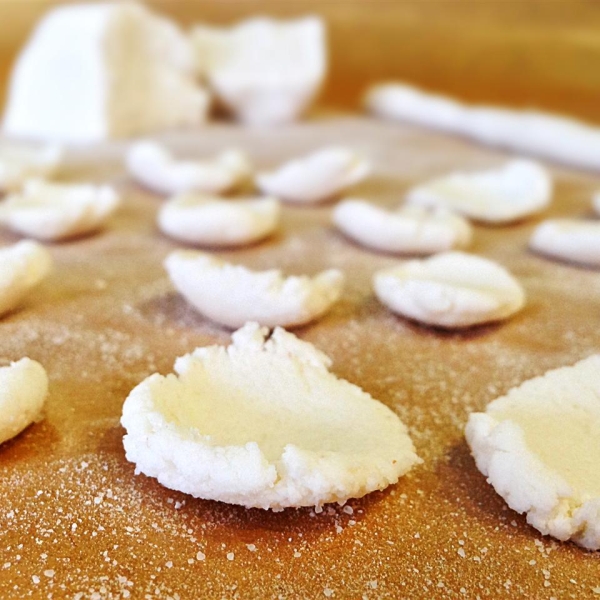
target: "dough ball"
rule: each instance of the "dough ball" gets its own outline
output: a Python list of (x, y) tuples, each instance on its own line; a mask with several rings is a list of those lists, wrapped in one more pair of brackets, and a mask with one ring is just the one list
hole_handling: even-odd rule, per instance
[(305, 157), (288, 162), (275, 171), (259, 173), (256, 179), (258, 187), (266, 194), (277, 197), (285, 201), (310, 204), (320, 202), (336, 196), (351, 186), (361, 181), (369, 174), (371, 169), (369, 163), (364, 159), (350, 150), (339, 147), (329, 147), (313, 153)]
[(410, 204), (429, 207), (436, 206), (443, 207), (460, 213), (467, 217), (477, 221), (493, 224), (505, 224), (520, 220), (545, 209), (550, 203), (552, 192), (552, 181), (549, 173), (543, 166), (533, 161), (525, 160), (513, 160), (500, 168), (477, 172), (456, 172), (420, 185), (409, 191), (407, 200)]
[(14, 437), (35, 421), (39, 420), (48, 389), (48, 377), (43, 367), (37, 362), (28, 358), (24, 358), (8, 366), (0, 368), (0, 444)]
[(242, 246), (256, 242), (272, 234), (279, 224), (281, 213), (280, 202), (274, 198), (259, 198), (239, 200), (223, 200), (214, 197), (197, 194), (183, 194), (164, 204), (158, 215), (158, 223), (161, 230), (167, 235), (182, 242), (201, 246), (228, 247)]
[(393, 484), (414, 465), (420, 462), (404, 425), (392, 411), (356, 386), (338, 378), (328, 371), (331, 361), (310, 344), (279, 328), (268, 339), (268, 330), (251, 322), (233, 334), (233, 343), (228, 347), (214, 346), (196, 349), (193, 353), (177, 359), (174, 374), (163, 376), (155, 374), (146, 379), (131, 392), (124, 404), (121, 422), (127, 431), (124, 441), (127, 459), (136, 464), (137, 471), (156, 478), (162, 485), (202, 498), (266, 509), (320, 505), (360, 497)]
[(118, 195), (111, 187), (80, 184), (55, 184), (33, 179), (27, 183), (21, 192), (10, 195), (0, 206), (0, 222), (12, 230), (23, 235), (43, 240), (58, 241), (87, 234), (99, 229), (106, 220), (117, 208), (120, 202)]
[(600, 356), (595, 355), (572, 366), (556, 369), (526, 382), (488, 405), (484, 413), (471, 413), (466, 429), (466, 437), (479, 469), (512, 509), (527, 514), (527, 521), (542, 533), (563, 540), (571, 540), (590, 550), (600, 550)]
[(571, 261), (594, 267), (600, 266), (600, 222), (569, 219), (544, 220), (534, 231), (530, 239), (529, 245), (534, 250), (550, 257), (562, 260)]
[(460, 328), (506, 319), (521, 309), (525, 303), (525, 295), (522, 288), (509, 272), (493, 261), (480, 257), (460, 252), (450, 252), (437, 255), (428, 259), (408, 261), (396, 267), (381, 270), (374, 275), (374, 289), (379, 300), (393, 312), (428, 325), (451, 329)]
[(333, 269), (324, 271), (314, 277), (302, 276), (283, 276), (279, 270), (253, 271), (243, 266), (230, 264), (208, 254), (190, 251), (177, 251), (170, 254), (165, 261), (165, 267), (174, 286), (194, 308), (213, 321), (231, 328), (237, 328), (249, 321), (256, 321), (269, 327), (277, 326), (288, 327), (302, 325), (321, 317), (339, 298), (343, 289), (344, 276), (340, 271)]
[(432, 254), (452, 249), (465, 247), (470, 243), (472, 235), (471, 227), (466, 220), (443, 209), (430, 210), (422, 207), (403, 207), (394, 211), (390, 211), (359, 199), (348, 199), (338, 204), (333, 213), (333, 222), (345, 235), (362, 245), (380, 251), (398, 254)]
[(16, 308), (27, 294), (47, 276), (52, 267), (52, 259), (48, 251), (41, 245), (36, 242), (25, 240), (14, 245), (0, 249), (0, 316)]

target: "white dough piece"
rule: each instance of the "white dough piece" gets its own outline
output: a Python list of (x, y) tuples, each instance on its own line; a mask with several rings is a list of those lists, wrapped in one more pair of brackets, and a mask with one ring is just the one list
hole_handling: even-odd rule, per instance
[(500, 168), (476, 172), (455, 172), (419, 185), (408, 192), (407, 199), (408, 204), (430, 207), (437, 206), (456, 211), (473, 220), (494, 224), (504, 224), (516, 221), (541, 211), (549, 205), (552, 193), (552, 181), (546, 169), (537, 163), (525, 160), (513, 160)]
[(58, 146), (33, 147), (21, 145), (2, 143), (0, 147), (0, 192), (14, 191), (21, 187), (27, 179), (39, 177), (51, 177), (58, 170), (63, 154), (62, 149)]
[(518, 152), (541, 156), (577, 167), (595, 170), (600, 170), (600, 129), (570, 118), (532, 110), (514, 110), (483, 106), (468, 106), (442, 95), (427, 93), (406, 84), (392, 83), (374, 86), (366, 95), (366, 105), (370, 111), (381, 117), (409, 122), (468, 137), (485, 144), (508, 148)]
[(592, 199), (592, 207), (595, 213), (600, 216), (600, 192), (597, 192), (593, 194)]
[(155, 15), (142, 5), (134, 2), (108, 2), (104, 3), (70, 4), (53, 9), (42, 19), (16, 62), (10, 81), (7, 106), (3, 126), (4, 132), (15, 136), (79, 143), (92, 142), (108, 138), (140, 135), (163, 129), (196, 124), (204, 121), (208, 105), (208, 94), (196, 83), (191, 49), (187, 40), (173, 22)]
[(27, 183), (22, 191), (8, 196), (6, 200), (0, 204), (0, 223), (18, 233), (43, 240), (58, 241), (90, 233), (100, 228), (106, 220), (119, 206), (120, 200), (115, 191), (109, 186), (98, 186), (83, 184), (54, 184), (39, 180), (32, 180)]
[(532, 249), (543, 254), (562, 260), (571, 261), (595, 267), (600, 267), (600, 222), (569, 219), (556, 219), (554, 220), (547, 220), (538, 225), (531, 236), (529, 244)]
[(170, 195), (188, 192), (222, 193), (232, 190), (251, 176), (251, 167), (245, 154), (238, 150), (225, 151), (212, 160), (175, 160), (166, 148), (157, 143), (149, 141), (142, 141), (132, 145), (128, 151), (126, 161), (129, 172), (136, 181), (159, 194)]
[(526, 382), (488, 405), (484, 413), (471, 413), (465, 432), (478, 468), (497, 492), (514, 511), (527, 514), (527, 522), (544, 534), (563, 540), (571, 540), (587, 549), (600, 550), (600, 409), (600, 355), (595, 355), (572, 366), (556, 369)]
[(521, 309), (525, 303), (525, 295), (521, 286), (508, 271), (493, 261), (477, 256), (460, 252), (447, 252), (427, 259), (407, 261), (399, 266), (381, 270), (374, 275), (374, 290), (379, 300), (393, 312), (426, 324), (450, 329), (466, 327), (506, 319)]
[(266, 18), (253, 18), (227, 29), (204, 26), (195, 27), (191, 34), (192, 46), (195, 52), (197, 72), (206, 80), (221, 102), (243, 122), (252, 125), (276, 125), (292, 121), (300, 116), (316, 96), (324, 78), (327, 64), (324, 23), (317, 16), (287, 21), (278, 21)]
[(330, 359), (310, 344), (277, 327), (268, 339), (268, 330), (252, 322), (233, 334), (233, 342), (229, 347), (213, 346), (197, 349), (175, 361), (175, 374), (164, 376), (155, 374), (141, 382), (129, 395), (124, 404), (121, 422), (127, 431), (124, 440), (127, 460), (136, 463), (136, 470), (157, 479), (163, 485), (198, 497), (258, 508), (279, 510), (286, 507), (317, 506), (331, 502), (342, 502), (392, 485), (414, 465), (420, 462), (405, 426), (393, 412), (359, 388), (329, 372)]
[(359, 199), (347, 199), (337, 205), (333, 213), (333, 223), (348, 237), (369, 248), (386, 252), (401, 254), (432, 254), (456, 248), (464, 248), (470, 243), (472, 235), (471, 227), (466, 220), (443, 209), (430, 210), (420, 207), (403, 207), (394, 211), (390, 211)]
[(208, 254), (190, 251), (175, 251), (166, 258), (165, 267), (174, 286), (193, 307), (212, 320), (233, 329), (241, 326), (251, 320), (269, 327), (289, 327), (305, 324), (322, 316), (340, 297), (344, 281), (343, 273), (335, 269), (326, 270), (313, 277), (301, 276), (284, 277), (279, 270), (253, 271), (243, 266), (230, 264)]
[(167, 235), (185, 243), (217, 247), (231, 247), (251, 244), (264, 238), (274, 232), (280, 222), (281, 210), (279, 201), (274, 198), (261, 198), (238, 200), (224, 200), (210, 196), (195, 194), (183, 194), (165, 203), (158, 214), (158, 223), (161, 230)]
[(332, 198), (338, 195), (349, 187), (362, 181), (370, 172), (371, 168), (369, 163), (365, 159), (348, 149), (340, 147), (327, 147), (302, 158), (290, 161), (274, 171), (259, 173), (256, 179), (258, 187), (265, 193), (287, 201), (301, 203), (315, 203)]
[(27, 240), (23, 240), (9, 247), (0, 248), (0, 316), (16, 308), (26, 295), (48, 275), (52, 267), (52, 259), (48, 251), (39, 243)]
[(48, 391), (48, 378), (46, 372), (41, 364), (28, 358), (24, 358), (16, 362), (12, 362), (10, 366), (0, 367), (0, 444), (14, 437), (34, 422), (40, 419), (42, 410)]

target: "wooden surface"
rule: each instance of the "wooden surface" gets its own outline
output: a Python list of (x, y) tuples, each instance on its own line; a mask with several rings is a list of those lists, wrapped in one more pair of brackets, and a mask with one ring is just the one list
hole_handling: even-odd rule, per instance
[[(396, 412), (408, 426), (424, 463), (387, 490), (349, 503), (351, 510), (332, 505), (319, 515), (307, 508), (274, 513), (199, 500), (163, 488), (154, 480), (136, 475), (124, 456), (119, 418), (124, 398), (137, 383), (155, 371), (169, 372), (176, 357), (201, 345), (229, 342), (229, 333), (198, 316), (173, 290), (160, 263), (176, 245), (157, 233), (154, 222), (160, 199), (139, 189), (127, 179), (121, 163), (122, 145), (82, 151), (71, 157), (65, 179), (113, 182), (123, 194), (124, 207), (103, 232), (95, 236), (50, 247), (57, 268), (20, 310), (0, 321), (0, 359), (5, 363), (27, 355), (44, 363), (51, 379), (46, 418), (0, 448), (0, 598), (242, 598), (246, 599), (307, 598), (594, 598), (600, 584), (600, 554), (546, 539), (506, 506), (476, 469), (461, 432), (468, 416), (513, 386), (548, 369), (572, 363), (600, 350), (595, 321), (600, 303), (599, 272), (548, 261), (526, 250), (528, 237), (539, 218), (510, 227), (476, 228), (472, 252), (498, 260), (517, 276), (528, 293), (528, 307), (509, 322), (460, 333), (441, 333), (393, 316), (375, 300), (369, 284), (374, 271), (399, 260), (356, 247), (329, 227), (331, 205), (316, 208), (284, 207), (282, 231), (262, 245), (221, 255), (256, 268), (280, 267), (290, 273), (313, 273), (328, 266), (343, 269), (349, 281), (343, 298), (323, 320), (296, 332), (333, 358), (333, 372), (364, 388)], [(245, 148), (262, 169), (326, 143), (344, 142), (366, 153), (375, 163), (374, 175), (353, 192), (386, 206), (397, 205), (408, 185), (450, 169), (495, 166), (504, 157), (459, 140), (388, 123), (352, 118), (313, 122), (264, 133), (224, 125), (164, 138), (183, 156), (202, 156), (231, 144)], [(591, 192), (600, 186), (600, 178), (557, 169), (555, 200), (547, 215), (587, 216)], [(2, 246), (18, 238), (1, 232)]]
[[(147, 3), (187, 27), (196, 22), (228, 23), (257, 14), (289, 17), (315, 13), (322, 15), (328, 24), (331, 59), (329, 77), (321, 99), (324, 104), (348, 108), (357, 108), (363, 91), (369, 84), (386, 79), (404, 79), (436, 91), (451, 93), (467, 100), (503, 103), (516, 106), (532, 106), (574, 114), (600, 123), (600, 68), (600, 3), (589, 0), (280, 0), (153, 0)], [(36, 21), (56, 0), (0, 0), (0, 81), (5, 83), (11, 62)]]

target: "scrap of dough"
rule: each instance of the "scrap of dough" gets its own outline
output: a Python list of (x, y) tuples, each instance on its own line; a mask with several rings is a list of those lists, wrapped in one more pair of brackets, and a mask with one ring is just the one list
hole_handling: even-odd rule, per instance
[(546, 169), (537, 163), (526, 160), (513, 160), (500, 168), (476, 172), (455, 172), (440, 178), (419, 185), (408, 192), (407, 199), (408, 204), (431, 207), (437, 206), (456, 211), (473, 220), (495, 224), (504, 224), (516, 221), (542, 210), (548, 206), (552, 193), (552, 181)]
[(532, 249), (543, 254), (562, 260), (571, 261), (595, 267), (600, 267), (600, 221), (587, 221), (571, 219), (556, 219), (554, 220), (547, 220), (538, 225), (531, 236), (529, 244)]
[(159, 213), (158, 218), (159, 227), (166, 235), (186, 243), (218, 247), (232, 247), (250, 244), (265, 238), (273, 232), (279, 224), (281, 213), (280, 203), (277, 199), (268, 197), (242, 200), (223, 200), (210, 196), (195, 194), (183, 194), (164, 204)]
[(15, 191), (24, 184), (27, 179), (38, 177), (51, 177), (58, 170), (63, 154), (62, 148), (58, 146), (32, 147), (21, 145), (2, 143), (0, 147), (0, 192)]
[(513, 110), (484, 106), (467, 106), (448, 97), (424, 92), (412, 86), (391, 83), (374, 86), (367, 94), (366, 105), (370, 111), (381, 117), (410, 122), (471, 138), (485, 144), (509, 148), (518, 152), (542, 156), (577, 167), (598, 170), (600, 166), (600, 130), (573, 119), (531, 110)]
[(523, 289), (510, 273), (498, 264), (487, 259), (461, 252), (447, 252), (427, 259), (406, 261), (403, 265), (381, 270), (374, 275), (374, 290), (379, 300), (393, 312), (426, 324), (450, 329), (459, 328), (506, 319), (521, 309), (525, 303), (525, 295)]
[(34, 422), (40, 419), (41, 413), (48, 390), (48, 378), (46, 372), (41, 364), (28, 358), (23, 358), (17, 362), (13, 362), (8, 366), (0, 368), (0, 444), (14, 437)]
[(24, 297), (48, 275), (52, 267), (52, 259), (50, 253), (39, 243), (27, 240), (23, 240), (11, 246), (0, 249), (0, 315), (3, 315), (17, 307)]
[(239, 150), (224, 151), (212, 160), (175, 160), (166, 148), (157, 143), (149, 141), (142, 141), (132, 145), (127, 154), (126, 161), (129, 172), (137, 182), (159, 194), (170, 195), (193, 191), (218, 194), (230, 191), (251, 176), (251, 168), (247, 156)]
[(99, 141), (107, 138), (140, 135), (163, 129), (203, 123), (208, 106), (208, 95), (195, 81), (192, 51), (186, 38), (173, 22), (158, 16), (140, 4), (132, 2), (70, 4), (52, 9), (40, 22), (17, 61), (11, 77), (3, 128), (10, 135), (39, 139), (48, 139), (80, 143)]
[(266, 18), (253, 18), (227, 29), (204, 26), (195, 27), (191, 34), (192, 46), (195, 52), (197, 72), (206, 80), (221, 102), (243, 122), (252, 125), (275, 125), (293, 121), (301, 115), (317, 94), (325, 75), (327, 64), (324, 23), (317, 16), (287, 21), (278, 21)]
[(370, 172), (371, 168), (369, 162), (348, 149), (339, 147), (327, 147), (302, 158), (290, 161), (274, 171), (259, 173), (256, 179), (258, 187), (265, 193), (291, 202), (304, 203), (315, 203), (332, 198), (351, 186), (363, 180)]
[(331, 502), (342, 502), (392, 485), (414, 465), (420, 462), (405, 426), (392, 411), (356, 386), (329, 373), (330, 359), (310, 344), (277, 327), (268, 339), (268, 329), (249, 323), (233, 334), (233, 345), (199, 348), (175, 361), (175, 374), (164, 376), (155, 374), (141, 382), (129, 395), (124, 404), (121, 422), (127, 431), (124, 440), (127, 460), (136, 463), (136, 471), (156, 478), (163, 485), (198, 497), (251, 507), (280, 510), (286, 507), (317, 506)]
[(39, 180), (32, 180), (27, 183), (22, 191), (8, 196), (6, 200), (0, 204), (0, 223), (20, 234), (44, 240), (58, 241), (82, 235), (97, 230), (116, 209), (120, 202), (118, 195), (111, 187), (82, 184), (54, 184)]
[(544, 534), (563, 540), (571, 540), (587, 549), (600, 550), (600, 409), (600, 355), (595, 355), (572, 366), (556, 369), (526, 382), (488, 405), (485, 412), (471, 414), (465, 432), (478, 468), (497, 492), (514, 511), (527, 514), (527, 522)]
[(390, 211), (359, 199), (348, 199), (338, 204), (333, 213), (334, 224), (348, 237), (367, 247), (386, 252), (402, 254), (431, 254), (457, 248), (464, 248), (470, 243), (472, 235), (471, 227), (466, 220), (443, 209), (430, 210), (420, 207), (403, 207), (394, 211)]
[(343, 273), (335, 269), (326, 270), (312, 278), (307, 276), (283, 276), (279, 270), (253, 271), (243, 266), (230, 264), (208, 254), (190, 251), (175, 251), (166, 258), (165, 267), (175, 287), (191, 305), (204, 315), (216, 322), (231, 328), (237, 328), (249, 321), (256, 321), (268, 327), (289, 327), (305, 324), (322, 316), (340, 297), (344, 281)]

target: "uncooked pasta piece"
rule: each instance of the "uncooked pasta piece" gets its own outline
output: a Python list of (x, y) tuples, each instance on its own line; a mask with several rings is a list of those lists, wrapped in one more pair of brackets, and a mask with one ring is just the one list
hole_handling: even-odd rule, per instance
[(350, 150), (339, 147), (329, 147), (313, 153), (305, 157), (288, 162), (275, 171), (259, 173), (256, 179), (258, 187), (265, 193), (279, 198), (285, 201), (308, 204), (317, 203), (337, 196), (351, 186), (363, 180), (370, 173), (370, 165), (365, 159)]
[(233, 334), (233, 342), (229, 347), (213, 346), (198, 349), (175, 362), (175, 374), (165, 376), (154, 374), (140, 383), (129, 395), (124, 404), (121, 422), (127, 432), (123, 440), (127, 459), (136, 464), (136, 471), (157, 479), (163, 485), (198, 497), (258, 508), (279, 510), (286, 507), (317, 506), (330, 502), (343, 502), (389, 486), (420, 461), (404, 425), (395, 413), (356, 386), (329, 373), (330, 359), (310, 344), (279, 328), (269, 337), (267, 329), (251, 322)]
[(28, 358), (24, 358), (5, 367), (0, 367), (0, 444), (14, 437), (40, 418), (45, 399), (48, 391), (48, 377), (43, 367), (37, 362)]
[(22, 191), (10, 195), (0, 206), (0, 223), (12, 230), (23, 235), (43, 240), (58, 241), (87, 234), (99, 229), (113, 212), (118, 208), (120, 201), (119, 197), (111, 187), (82, 184), (53, 184), (38, 180), (32, 180), (27, 183)]
[(447, 252), (424, 260), (412, 260), (395, 267), (384, 269), (374, 275), (374, 288), (378, 299), (393, 312), (425, 324), (451, 329), (460, 328), (506, 319), (520, 310), (525, 305), (525, 295), (523, 289), (510, 273), (493, 261), (480, 257), (460, 252)]
[(235, 247), (254, 243), (270, 235), (278, 226), (281, 213), (280, 203), (274, 198), (258, 198), (238, 200), (223, 200), (216, 197), (197, 194), (184, 194), (168, 202), (161, 208), (158, 218), (159, 227), (164, 233), (177, 240), (194, 245), (218, 247)]
[(41, 245), (36, 242), (25, 240), (11, 246), (0, 249), (0, 316), (16, 308), (30, 291), (46, 277), (52, 268), (52, 259), (49, 252)]
[(471, 414), (466, 429), (466, 437), (479, 470), (486, 476), (488, 481), (513, 510), (526, 514), (528, 523), (543, 533), (564, 541), (571, 540), (589, 550), (600, 549), (600, 373), (600, 355), (595, 355), (572, 366), (555, 369), (524, 383), (488, 405), (484, 412)]
[(59, 146), (53, 146), (33, 147), (22, 145), (2, 143), (0, 147), (0, 193), (19, 189), (28, 179), (38, 177), (49, 177), (55, 174), (59, 167), (62, 159), (63, 151)]
[(166, 148), (155, 142), (143, 141), (132, 145), (127, 154), (126, 160), (128, 169), (135, 180), (156, 193), (170, 195), (188, 192), (223, 193), (230, 191), (250, 177), (251, 167), (248, 159), (244, 153), (238, 150), (224, 151), (214, 158), (205, 160), (175, 159)]
[(532, 161), (514, 160), (500, 168), (476, 172), (455, 172), (419, 185), (408, 192), (407, 202), (414, 205), (442, 207), (456, 211), (473, 220), (493, 224), (507, 224), (524, 218), (541, 211), (549, 205), (552, 193), (552, 180), (545, 168)]
[(400, 254), (432, 254), (453, 249), (466, 247), (471, 241), (472, 231), (468, 222), (463, 218), (443, 209), (430, 210), (422, 207), (404, 207), (391, 211), (358, 199), (347, 199), (337, 205), (333, 213), (333, 222), (343, 233), (363, 246), (385, 252)]
[(596, 267), (600, 266), (600, 222), (571, 219), (557, 219), (555, 220), (547, 220), (538, 225), (531, 236), (529, 245), (534, 250), (555, 259), (575, 262), (585, 265)]
[(212, 320), (231, 328), (237, 328), (249, 321), (258, 321), (261, 325), (290, 327), (305, 324), (324, 315), (341, 295), (344, 279), (343, 273), (335, 269), (326, 270), (313, 277), (303, 276), (285, 276), (278, 270), (254, 271), (240, 265), (232, 265), (206, 253), (187, 251), (177, 251), (170, 254), (165, 261), (165, 267), (175, 287), (193, 307)]

